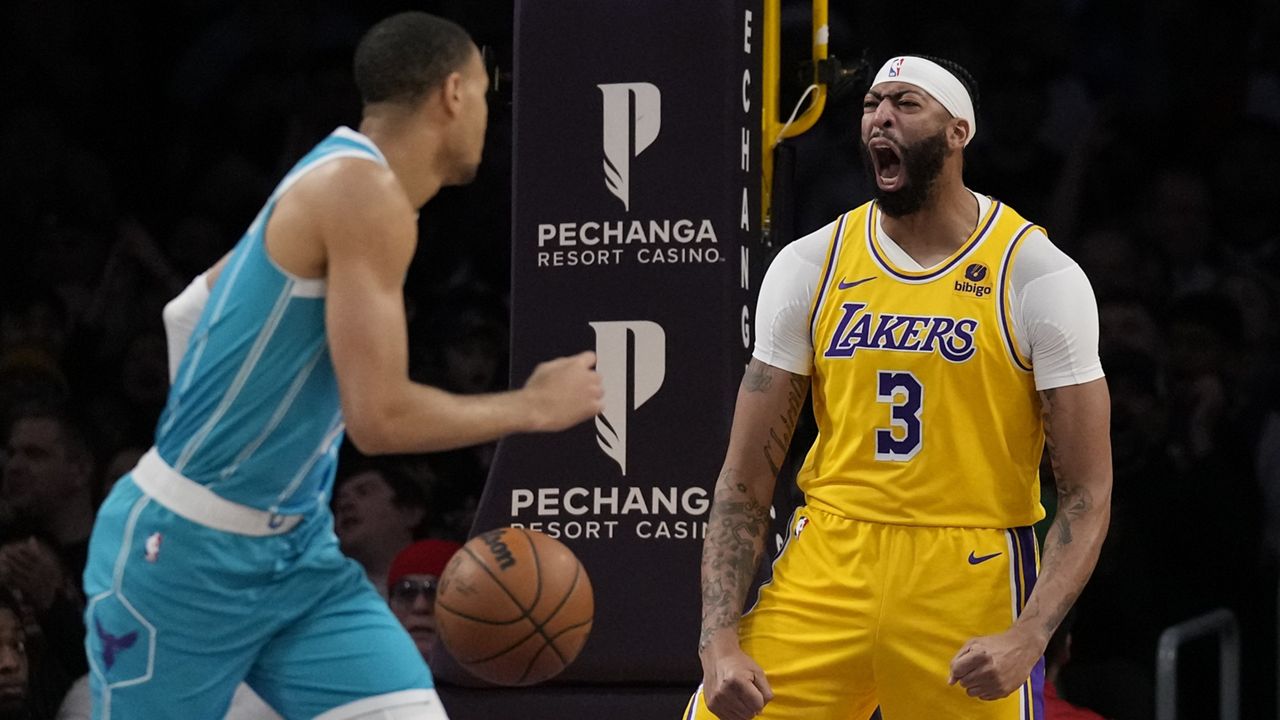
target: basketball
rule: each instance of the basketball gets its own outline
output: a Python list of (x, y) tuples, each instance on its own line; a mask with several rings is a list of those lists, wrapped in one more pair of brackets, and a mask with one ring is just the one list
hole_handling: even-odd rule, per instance
[(504, 686), (524, 686), (539, 683), (557, 675), (576, 658), (586, 642), (592, 626), (594, 610), (593, 592), (587, 573), (573, 552), (560, 542), (540, 532), (506, 526), (482, 534), (468, 541), (451, 559), (441, 576), (435, 609), (440, 639), (456, 661), (477, 677)]

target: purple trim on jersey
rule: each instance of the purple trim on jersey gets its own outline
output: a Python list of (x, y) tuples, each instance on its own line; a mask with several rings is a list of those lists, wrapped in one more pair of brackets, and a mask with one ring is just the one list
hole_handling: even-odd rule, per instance
[(1034, 226), (1028, 223), (1019, 231), (1010, 244), (1003, 259), (1000, 273), (999, 286), (1000, 291), (998, 304), (1001, 332), (1011, 357), (1017, 366), (1027, 372), (1031, 372), (1033, 368), (1023, 362), (1017, 350), (1006, 311), (1006, 305), (1005, 300), (1008, 296), (1008, 290), (1011, 262), (1016, 248)]
[(1044, 688), (1045, 684), (1045, 660), (1041, 656), (1033, 669), (1029, 680), (1031, 700), (1028, 704), (1031, 720), (1044, 720), (1045, 714)]
[(814, 303), (810, 321), (810, 325), (812, 346), (816, 349), (819, 345), (817, 338), (817, 317), (830, 284), (838, 258), (838, 252), (843, 236), (848, 214), (842, 215), (837, 225), (831, 244), (831, 248), (827, 262), (827, 271), (819, 287), (819, 293)]
[(1036, 584), (1037, 577), (1036, 544), (1033, 527), (1028, 526), (1015, 529), (1015, 533), (1021, 544), (1022, 568), (1026, 586), (1025, 595), (1022, 602), (1024, 606)]
[(684, 720), (693, 720), (696, 714), (698, 705), (698, 697), (701, 689), (696, 690), (691, 699), (688, 712)]
[(1003, 206), (998, 200), (992, 200), (992, 205), (989, 211), (987, 221), (966, 247), (949, 262), (937, 269), (920, 275), (906, 274), (894, 270), (888, 260), (880, 254), (874, 238), (874, 228), (873, 219), (875, 215), (875, 204), (868, 212), (868, 221), (867, 234), (868, 246), (877, 263), (887, 272), (901, 280), (912, 282), (919, 282), (932, 280), (952, 270), (976, 249), (993, 225)]
[[(1020, 593), (1018, 605), (1020, 614), (1029, 599), (1037, 581), (1036, 541), (1033, 528), (1028, 526), (1010, 530), (1013, 540), (1017, 565), (1015, 573), (1019, 585), (1025, 586), (1025, 592)], [(1044, 720), (1044, 658), (1041, 657), (1033, 669), (1028, 681), (1021, 689), (1025, 707), (1024, 720)]]
[(1012, 555), (1010, 561), (1012, 564), (1012, 573), (1014, 580), (1014, 585), (1013, 589), (1015, 606), (1019, 616), (1023, 608), (1024, 602), (1024, 596), (1022, 590), (1022, 563), (1021, 556), (1022, 552), (1021, 543), (1016, 530), (1011, 529), (1007, 531), (1011, 539)]

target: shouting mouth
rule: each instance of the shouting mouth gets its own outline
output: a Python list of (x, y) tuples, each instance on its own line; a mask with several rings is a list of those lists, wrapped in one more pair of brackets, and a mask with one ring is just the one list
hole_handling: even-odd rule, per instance
[(866, 145), (873, 165), (874, 175), (878, 186), (882, 191), (891, 192), (898, 190), (904, 185), (906, 179), (901, 151), (897, 145), (883, 136), (879, 136), (870, 140)]

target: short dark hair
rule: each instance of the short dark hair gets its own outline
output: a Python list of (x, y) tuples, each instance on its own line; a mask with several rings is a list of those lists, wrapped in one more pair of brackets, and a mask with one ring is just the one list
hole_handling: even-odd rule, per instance
[(21, 405), (9, 414), (5, 430), (7, 440), (20, 421), (36, 421), (45, 420), (53, 422), (58, 428), (63, 442), (69, 455), (74, 461), (86, 463), (92, 467), (95, 463), (95, 458), (88, 434), (83, 423), (71, 410), (67, 405), (60, 403), (37, 402)]
[(468, 59), (474, 45), (468, 33), (458, 25), (448, 20), (422, 12), (410, 11), (389, 17), (375, 24), (359, 41), (354, 58), (354, 78), (364, 104), (388, 102), (411, 105), (442, 83), (449, 74), (460, 69)]
[(368, 472), (377, 473), (391, 491), (393, 505), (402, 508), (421, 508), (424, 512), (423, 520), (413, 531), (415, 537), (424, 537), (432, 513), (435, 477), (429, 470), (422, 468), (410, 468), (403, 460), (392, 458), (360, 458), (351, 459), (340, 467), (334, 488), (334, 499), (339, 488), (355, 476)]
[(6, 587), (0, 587), (0, 610), (7, 609), (11, 611), (18, 620), (19, 627), (23, 627), (25, 635), (25, 616), (21, 605), (11, 591)]
[(979, 112), (980, 101), (977, 81), (971, 73), (957, 62), (947, 59), (925, 55), (918, 55), (944, 68), (956, 77), (961, 83), (969, 94), (975, 115)]

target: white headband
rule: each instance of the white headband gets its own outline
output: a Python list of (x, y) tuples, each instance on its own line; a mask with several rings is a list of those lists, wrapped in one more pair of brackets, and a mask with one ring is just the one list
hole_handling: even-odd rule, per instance
[(902, 82), (917, 86), (934, 98), (954, 117), (964, 119), (968, 122), (970, 131), (966, 142), (966, 146), (976, 134), (976, 119), (971, 97), (959, 79), (944, 67), (924, 58), (913, 56), (900, 56), (891, 59), (883, 65), (873, 81), (872, 86), (885, 82)]

